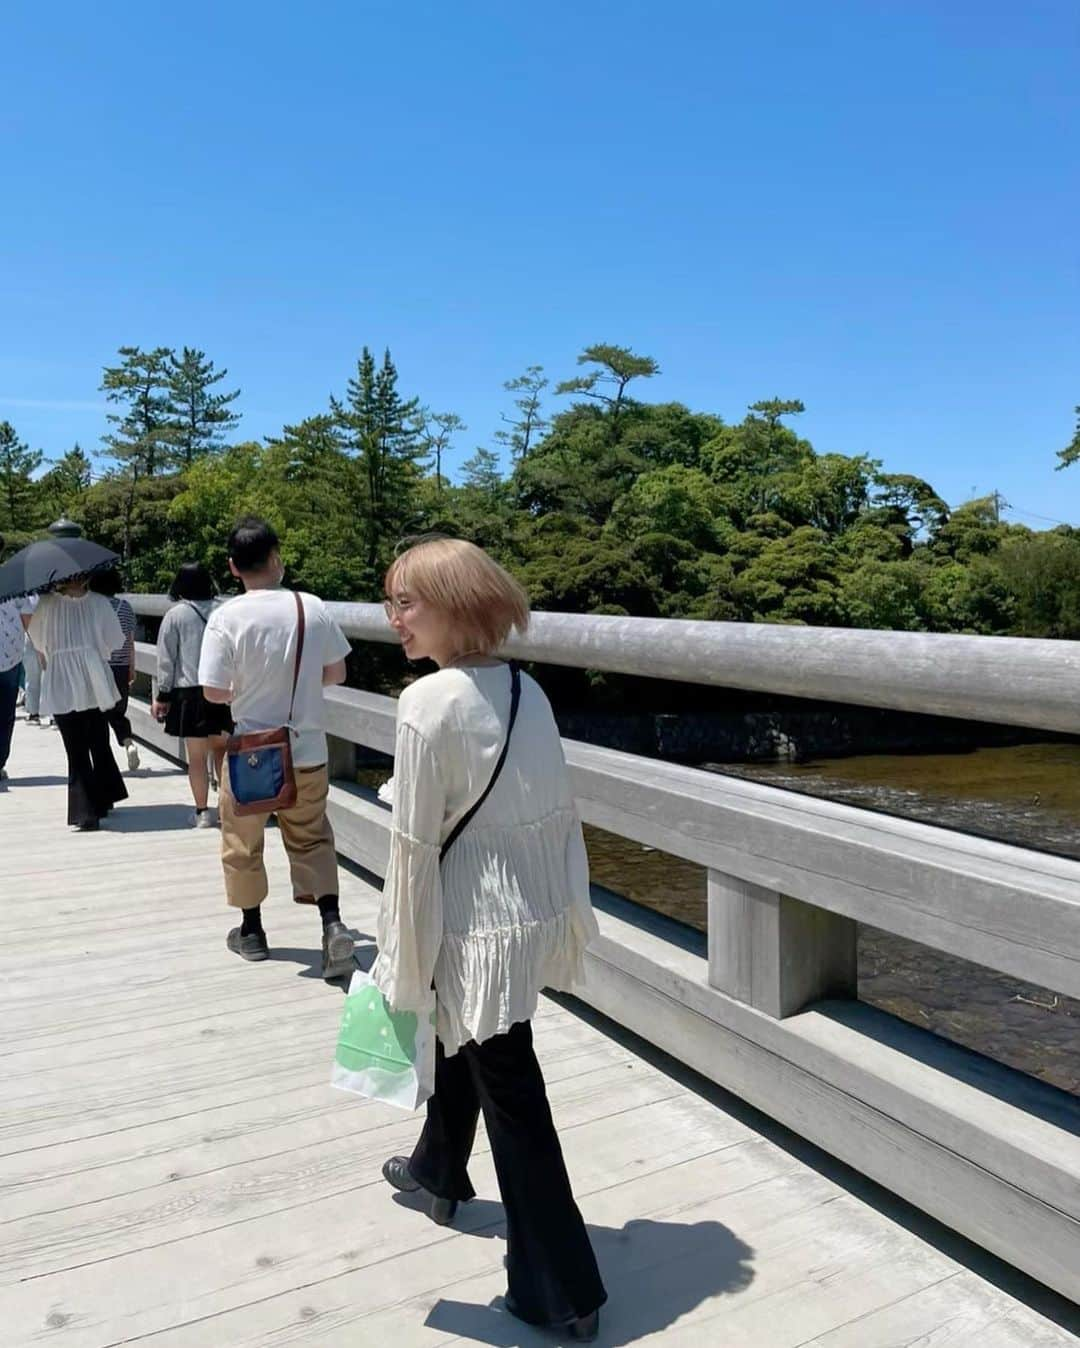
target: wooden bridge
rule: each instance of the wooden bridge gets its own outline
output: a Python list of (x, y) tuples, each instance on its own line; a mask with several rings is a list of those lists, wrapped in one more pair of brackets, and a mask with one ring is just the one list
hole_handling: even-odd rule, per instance
[[(863, 920), (1074, 996), (1080, 992), (1080, 864), (584, 745), (567, 746), (577, 792), (588, 821), (709, 867), (709, 941), (610, 895), (598, 894), (602, 938), (591, 953), (584, 1000), (545, 1000), (536, 1035), (571, 1173), (611, 1293), (599, 1341), (748, 1348), (1077, 1348), (1080, 1336), (1080, 1101), (884, 1016), (854, 1000), (854, 921)], [(145, 767), (128, 781), (131, 796), (99, 835), (70, 835), (64, 826), (64, 755), (56, 732), (19, 722), (0, 814), (0, 1055), (0, 1345), (318, 1345), (551, 1344), (554, 1337), (525, 1329), (502, 1310), (502, 1212), (483, 1140), (473, 1169), (479, 1197), (442, 1230), (381, 1183), (380, 1164), (416, 1136), (416, 1118), (333, 1092), (327, 1083), (342, 994), (318, 979), (317, 923), (290, 902), (282, 852), (271, 837), (270, 962), (247, 966), (229, 955), (215, 833), (193, 830), (174, 743), (136, 706)], [(342, 909), (369, 959), (388, 820), (370, 793), (341, 781), (332, 788), (332, 811), (343, 858)], [(1070, 715), (1076, 681), (1042, 664), (1041, 643), (1017, 643), (999, 690), (1043, 723)], [(339, 767), (353, 744), (392, 747), (393, 702), (344, 688), (331, 694), (328, 713)], [(554, 619), (534, 635), (533, 658), (612, 667), (627, 656), (613, 629), (588, 619), (560, 632)], [(731, 649), (670, 677), (748, 683), (747, 659), (789, 679), (793, 667), (730, 631)], [(370, 606), (340, 605), (337, 614), (354, 639), (381, 639), (382, 619)], [(876, 687), (869, 660), (860, 688), (886, 705), (931, 697), (915, 675), (899, 689)], [(993, 707), (996, 653), (971, 651), (983, 712)], [(678, 660), (675, 628), (667, 628), (662, 658)], [(161, 599), (134, 596), (144, 615), (162, 611)]]

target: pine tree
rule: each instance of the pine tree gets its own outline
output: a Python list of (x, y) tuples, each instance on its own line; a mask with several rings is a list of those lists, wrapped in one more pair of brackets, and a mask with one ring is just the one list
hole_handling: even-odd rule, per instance
[(92, 479), (91, 462), (77, 442), (61, 459), (51, 461), (51, 468), (40, 480), (41, 495), (50, 514), (78, 517), (79, 502), (84, 492), (90, 487)]
[(34, 527), (36, 485), (32, 477), (44, 460), (41, 451), (31, 451), (27, 443), (20, 440), (13, 425), (6, 420), (0, 423), (0, 517), (9, 531), (24, 531)]
[(414, 427), (417, 436), (419, 453), (425, 460), (434, 462), (436, 493), (441, 492), (443, 484), (442, 464), (444, 455), (449, 447), (454, 435), (467, 429), (466, 425), (457, 414), (450, 412), (433, 413), (424, 406), (417, 414)]
[[(579, 365), (590, 364), (599, 367), (589, 374), (564, 381), (556, 387), (556, 394), (582, 393), (606, 406), (610, 411), (610, 435), (613, 442), (617, 439), (619, 417), (628, 399), (626, 390), (633, 379), (652, 377), (660, 373), (660, 367), (654, 358), (635, 354), (631, 349), (611, 344), (594, 344), (583, 351), (576, 360)], [(601, 391), (606, 386), (614, 391), (609, 393)]]
[(419, 411), (419, 399), (403, 400), (397, 390), (397, 372), (388, 350), (378, 371), (370, 350), (364, 346), (355, 377), (349, 380), (345, 402), (331, 398), (331, 409), (345, 449), (355, 461), (355, 507), (362, 521), (366, 563), (373, 575), (386, 551), (386, 542), (403, 531), (414, 519), (421, 450), (416, 431), (416, 421)]
[(504, 383), (503, 387), (509, 392), (523, 394), (514, 400), (517, 416), (502, 414), (502, 419), (512, 429), (496, 431), (494, 438), (510, 450), (512, 460), (516, 462), (527, 456), (534, 437), (546, 430), (550, 423), (540, 416), (541, 394), (550, 381), (544, 376), (542, 365), (530, 365), (521, 376)]
[(168, 361), (168, 394), (176, 426), (175, 447), (184, 466), (188, 466), (197, 458), (223, 448), (225, 443), (219, 436), (237, 425), (242, 418), (229, 407), (241, 393), (239, 389), (226, 393), (213, 392), (213, 387), (226, 377), (228, 370), (215, 371), (213, 362), (202, 351), (184, 346), (179, 359), (170, 351)]
[(1057, 457), (1062, 461), (1056, 465), (1056, 469), (1060, 470), (1080, 460), (1080, 404), (1075, 409), (1077, 417), (1076, 429), (1072, 440), (1068, 446), (1057, 452)]
[(463, 480), (464, 487), (489, 495), (494, 496), (499, 494), (504, 484), (503, 476), (500, 470), (498, 457), (493, 451), (479, 446), (473, 456), (462, 465)]
[(115, 429), (103, 437), (107, 456), (117, 460), (135, 481), (172, 465), (178, 433), (176, 419), (171, 400), (170, 360), (175, 358), (169, 348), (160, 347), (147, 351), (128, 346), (119, 348), (118, 354), (123, 358), (121, 365), (105, 368), (101, 388), (109, 401), (125, 408), (122, 414), (107, 414), (107, 420)]

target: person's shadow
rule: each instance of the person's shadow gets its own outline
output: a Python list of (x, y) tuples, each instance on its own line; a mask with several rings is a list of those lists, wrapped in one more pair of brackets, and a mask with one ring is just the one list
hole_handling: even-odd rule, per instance
[[(754, 1250), (719, 1221), (681, 1222), (634, 1218), (619, 1229), (591, 1224), (587, 1226), (609, 1297), (601, 1313), (600, 1344), (616, 1348), (672, 1327), (680, 1318), (709, 1299), (745, 1289), (752, 1282)], [(439, 1331), (500, 1348), (539, 1348), (569, 1341), (556, 1331), (529, 1327), (508, 1313), (501, 1297), (486, 1305), (440, 1298), (430, 1311), (424, 1325)], [(489, 1239), (504, 1236), (502, 1204), (478, 1198), (461, 1209), (455, 1227), (460, 1234)], [(395, 1194), (395, 1200), (405, 1206), (416, 1206), (416, 1195)]]
[(111, 833), (133, 833), (175, 831), (191, 831), (192, 806), (188, 805), (162, 803), (158, 804), (130, 804), (121, 801), (110, 814), (104, 826)]

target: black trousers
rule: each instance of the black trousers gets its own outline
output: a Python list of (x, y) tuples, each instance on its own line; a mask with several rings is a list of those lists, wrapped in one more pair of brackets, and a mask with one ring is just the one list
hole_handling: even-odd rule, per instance
[(68, 823), (76, 825), (91, 823), (105, 816), (116, 802), (126, 798), (128, 793), (109, 747), (107, 714), (95, 708), (56, 715), (55, 719), (63, 740), (68, 760)]
[(110, 666), (118, 689), (119, 700), (105, 715), (121, 747), (132, 737), (132, 728), (127, 713), (130, 691), (128, 666), (120, 667)]
[(507, 1221), (507, 1288), (524, 1316), (538, 1324), (563, 1324), (590, 1313), (607, 1299), (583, 1219), (575, 1202), (551, 1114), (541, 1070), (533, 1050), (531, 1024), (523, 1022), (481, 1044), (469, 1043), (448, 1059), (437, 1044), (435, 1091), (428, 1103), (426, 1124), (408, 1166), (415, 1180), (435, 1196), (466, 1201), (475, 1194), (467, 1172), (479, 1115), (482, 1108)]

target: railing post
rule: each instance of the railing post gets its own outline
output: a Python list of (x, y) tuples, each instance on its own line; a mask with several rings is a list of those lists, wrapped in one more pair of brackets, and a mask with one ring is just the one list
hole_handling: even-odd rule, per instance
[(711, 986), (776, 1018), (793, 1015), (811, 1002), (827, 997), (855, 996), (857, 987), (856, 922), (743, 880), (711, 870), (708, 874), (708, 933), (709, 979)]
[(356, 753), (355, 746), (352, 742), (333, 735), (327, 735), (328, 751), (328, 773), (330, 780), (344, 780), (355, 784), (356, 776)]

